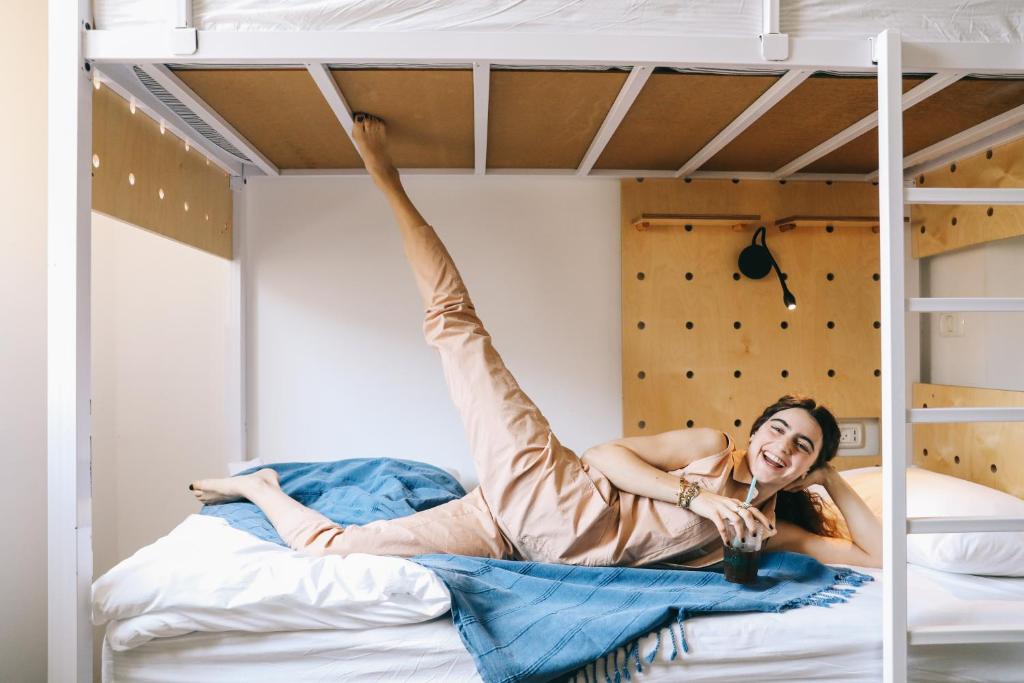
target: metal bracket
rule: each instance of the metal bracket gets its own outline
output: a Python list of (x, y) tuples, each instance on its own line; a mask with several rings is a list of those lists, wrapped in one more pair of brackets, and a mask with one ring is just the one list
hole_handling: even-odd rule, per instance
[(234, 192), (238, 192), (243, 190), (245, 184), (245, 180), (244, 176), (235, 176), (230, 176), (229, 184), (230, 190)]
[(770, 33), (760, 35), (762, 59), (772, 61), (782, 61), (788, 59), (789, 55), (789, 35), (784, 33)]
[(187, 55), (196, 54), (198, 47), (198, 36), (196, 28), (175, 28), (170, 31), (169, 45), (171, 53), (177, 55)]
[(875, 36), (869, 37), (870, 44), (870, 48), (871, 62), (876, 65), (878, 64), (878, 56), (877, 52), (878, 46)]

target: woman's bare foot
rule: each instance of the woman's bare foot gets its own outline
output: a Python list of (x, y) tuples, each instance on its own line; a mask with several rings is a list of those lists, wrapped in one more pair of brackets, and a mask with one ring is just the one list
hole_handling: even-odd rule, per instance
[(204, 504), (217, 504), (252, 498), (252, 492), (260, 487), (269, 486), (280, 489), (277, 472), (272, 469), (266, 468), (247, 475), (223, 478), (198, 480), (192, 483), (189, 487), (195, 497)]
[(398, 172), (391, 159), (388, 149), (386, 135), (386, 125), (384, 121), (371, 115), (359, 113), (354, 116), (353, 136), (367, 170), (378, 186), (384, 188), (395, 182), (398, 178)]

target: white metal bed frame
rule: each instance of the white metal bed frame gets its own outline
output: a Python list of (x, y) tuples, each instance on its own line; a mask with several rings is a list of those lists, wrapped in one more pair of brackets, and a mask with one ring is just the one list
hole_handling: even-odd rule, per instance
[[(1024, 624), (1013, 628), (962, 629), (955, 626), (907, 630), (906, 533), (1024, 531), (1024, 518), (907, 519), (906, 512), (906, 471), (912, 423), (999, 421), (1024, 421), (1024, 408), (908, 408), (906, 313), (958, 311), (1024, 312), (1024, 299), (906, 298), (904, 204), (1024, 204), (1024, 189), (919, 189), (907, 186), (903, 178), (1024, 135), (1024, 105), (905, 158), (902, 154), (902, 110), (969, 73), (1024, 73), (1024, 44), (902, 42), (897, 32), (886, 30), (873, 40), (792, 38), (778, 32), (778, 0), (764, 0), (763, 35), (744, 37), (650, 37), (493, 33), (219, 32), (192, 28), (190, 0), (166, 0), (174, 12), (166, 30), (93, 31), (90, 0), (50, 0), (49, 38), (48, 255), (48, 669), (50, 682), (92, 679), (92, 657), (89, 595), (92, 575), (90, 411), (91, 105), (93, 78), (97, 76), (171, 125), (179, 119), (130, 76), (130, 65), (138, 65), (254, 161), (245, 165), (180, 124), (175, 131), (238, 179), (254, 174), (285, 175), (168, 70), (164, 63), (302, 65), (308, 69), (347, 133), (352, 134), (351, 111), (327, 70), (331, 64), (471, 64), (474, 72), (475, 168), (464, 171), (422, 169), (415, 173), (498, 173), (486, 169), (488, 75), (491, 65), (622, 65), (632, 70), (577, 170), (513, 170), (499, 173), (637, 177), (726, 177), (879, 181), (882, 320), (882, 439), (884, 495), (884, 559), (883, 670), (886, 683), (907, 681), (908, 645), (1024, 642)], [(787, 74), (677, 171), (593, 170), (593, 165), (656, 66), (786, 69)], [(772, 173), (709, 173), (696, 170), (814, 71), (822, 69), (878, 73), (878, 111)], [(875, 126), (879, 127), (879, 170), (868, 175), (801, 174), (799, 170)], [(236, 346), (243, 361), (237, 377), (239, 449), (244, 454), (244, 344), (241, 321), (242, 273), (236, 239)], [(937, 75), (904, 94), (900, 91), (903, 72), (929, 72)], [(308, 174), (363, 174), (362, 170), (308, 171)]]

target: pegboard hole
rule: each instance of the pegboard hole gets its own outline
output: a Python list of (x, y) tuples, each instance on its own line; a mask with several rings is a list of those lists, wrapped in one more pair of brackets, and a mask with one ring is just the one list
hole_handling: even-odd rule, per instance
[(927, 457), (928, 455), (928, 449), (926, 448), (925, 447), (922, 451), (923, 456)]
[(687, 420), (686, 425), (687, 428), (691, 428), (694, 426), (694, 422), (691, 418), (691, 420)]
[(643, 272), (639, 272), (636, 274), (636, 278), (641, 281), (645, 279), (645, 273)]
[(136, 182), (135, 174), (130, 172), (128, 175), (128, 181), (130, 186), (134, 186)]
[(923, 224), (920, 228), (920, 232), (921, 234), (925, 234), (926, 232), (926, 226), (924, 225)]
[(955, 216), (951, 218), (951, 224), (952, 226), (956, 226), (958, 221), (957, 220), (957, 216), (956, 218)]
[(638, 329), (643, 330), (644, 330), (646, 326), (644, 322), (645, 321), (639, 321), (637, 324)]
[(733, 325), (734, 329), (741, 329), (742, 325), (743, 324), (739, 321), (734, 321)]
[(986, 211), (986, 215), (989, 217), (993, 216), (994, 213), (994, 209), (992, 207), (988, 207)]
[(689, 281), (693, 280), (694, 276), (692, 272), (687, 272), (685, 275), (685, 279)]
[(638, 375), (637, 375), (640, 380), (642, 380), (646, 378), (646, 373), (642, 370), (638, 372)]
[(880, 280), (880, 276), (879, 273), (873, 273), (872, 277), (873, 281), (877, 281), (876, 282)]
[(789, 323), (786, 321), (782, 321), (780, 324), (781, 329), (785, 330), (789, 328)]
[(734, 271), (733, 276), (734, 281), (738, 281), (742, 278), (741, 277), (740, 273)]
[(782, 272), (781, 275), (783, 281), (787, 281), (788, 279), (788, 273), (784, 272)]
[(739, 370), (735, 370), (734, 373), (734, 378), (740, 378), (742, 375), (741, 371)]
[(986, 159), (992, 159), (993, 157), (993, 150), (990, 149), (986, 151)]
[(952, 163), (950, 167), (950, 171), (951, 173), (955, 173), (957, 169), (957, 167), (956, 163)]
[(733, 184), (738, 184), (740, 181), (741, 180), (737, 178), (733, 178), (731, 179)]
[(918, 178), (918, 182), (920, 185), (924, 185), (925, 183), (925, 177), (924, 175), (920, 175)]
[(923, 403), (922, 406), (924, 408), (928, 408), (928, 404), (927, 403)]
[(785, 185), (787, 181), (785, 179), (781, 179), (778, 181), (780, 185)]
[(957, 456), (954, 456), (954, 463), (956, 464), (960, 464), (960, 458), (957, 454)]
[(688, 370), (685, 374), (685, 375), (687, 379), (691, 379), (694, 377), (694, 373), (692, 370)]
[(991, 464), (990, 466), (990, 470), (993, 474), (997, 473), (997, 467), (995, 464)]
[(687, 321), (685, 325), (686, 329), (691, 330), (694, 328), (694, 323), (691, 321)]
[(826, 278), (829, 281), (834, 281), (835, 277), (833, 273), (829, 272), (831, 273), (827, 273)]
[(881, 372), (880, 369), (875, 369), (873, 372), (873, 373), (875, 377), (879, 377), (881, 376)]
[(834, 231), (834, 226), (830, 225), (827, 225), (825, 228), (826, 232), (829, 233), (833, 233)]
[(880, 329), (881, 326), (880, 321), (874, 321), (873, 324), (874, 329)]
[(828, 321), (826, 324), (827, 328), (830, 329), (834, 329), (835, 327), (835, 322), (833, 321)]
[(789, 375), (789, 371), (785, 369), (784, 368), (781, 372), (781, 376), (784, 378), (788, 378)]
[(684, 226), (685, 231), (688, 232), (692, 232), (693, 229), (693, 225), (688, 224)]
[(688, 178), (684, 178), (684, 183), (688, 183), (687, 184), (692, 182), (692, 178), (686, 177)]
[(828, 377), (833, 378), (835, 377), (836, 373), (834, 369), (829, 369), (827, 372)]
[(638, 422), (638, 427), (641, 429), (645, 429), (646, 425), (646, 421), (642, 420)]
[(734, 420), (734, 423), (733, 423), (735, 427), (740, 427), (742, 424), (742, 420), (738, 418)]

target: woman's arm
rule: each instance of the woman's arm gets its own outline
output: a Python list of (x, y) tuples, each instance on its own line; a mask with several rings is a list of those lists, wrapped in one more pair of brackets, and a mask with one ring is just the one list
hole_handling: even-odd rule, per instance
[(808, 478), (786, 488), (790, 490), (798, 490), (818, 483), (822, 484), (844, 517), (850, 533), (851, 539), (842, 539), (819, 536), (788, 522), (779, 521), (777, 534), (771, 542), (769, 550), (790, 550), (807, 554), (824, 563), (843, 563), (871, 567), (880, 567), (882, 560), (882, 534), (881, 525), (870, 509), (848, 483), (830, 464), (810, 474)]

